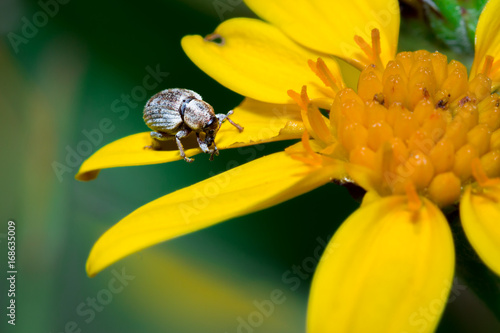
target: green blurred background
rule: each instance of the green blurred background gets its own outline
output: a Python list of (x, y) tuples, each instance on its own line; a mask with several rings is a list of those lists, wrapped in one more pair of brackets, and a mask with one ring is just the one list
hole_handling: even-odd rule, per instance
[[(181, 50), (180, 39), (187, 34), (209, 34), (225, 18), (253, 15), (240, 0), (146, 0), (135, 2), (68, 1), (50, 9), (55, 14), (45, 21), (39, 13), (45, 9), (36, 1), (2, 0), (0, 4), (0, 92), (2, 165), (1, 172), (0, 268), (1, 331), (40, 332), (237, 332), (242, 320), (260, 323), (247, 332), (304, 332), (310, 273), (291, 285), (282, 276), (314, 255), (314, 250), (330, 237), (341, 223), (358, 205), (344, 188), (331, 184), (273, 208), (233, 220), (143, 251), (117, 263), (91, 280), (85, 273), (85, 261), (92, 245), (104, 231), (135, 209), (161, 196), (223, 171), (229, 161), (244, 162), (282, 149), (290, 143), (275, 143), (244, 150), (223, 151), (212, 163), (202, 154), (191, 165), (181, 161), (159, 165), (103, 170), (96, 181), (84, 183), (73, 180), (78, 167), (65, 162), (69, 151), (88, 140), (84, 133), (97, 128), (102, 119), (110, 119), (113, 129), (94, 144), (88, 155), (105, 144), (131, 134), (147, 130), (142, 120), (142, 107), (149, 97), (161, 89), (181, 87), (197, 90), (219, 112), (225, 112), (239, 103), (243, 98), (221, 86), (194, 66)], [(438, 332), (498, 332), (500, 325), (490, 310), (467, 288), (446, 310)], [(16, 327), (8, 325), (6, 315), (6, 226), (9, 219), (16, 221), (17, 243)], [(141, 86), (149, 66), (168, 73), (156, 90), (147, 92), (147, 96), (139, 96), (137, 86)], [(415, 35), (432, 37), (432, 33), (414, 19), (405, 31), (402, 47), (413, 49), (435, 44), (413, 43)], [(283, 291), (286, 300), (260, 321), (255, 303), (267, 300), (275, 288)], [(112, 112), (115, 101), (134, 92), (128, 114)], [(13, 42), (11, 33), (31, 37)], [(40, 23), (33, 31), (26, 27), (27, 21)], [(56, 173), (54, 167), (58, 162), (68, 168)], [(405, 7), (410, 15), (418, 18), (418, 11)], [(116, 284), (116, 275), (129, 277)]]

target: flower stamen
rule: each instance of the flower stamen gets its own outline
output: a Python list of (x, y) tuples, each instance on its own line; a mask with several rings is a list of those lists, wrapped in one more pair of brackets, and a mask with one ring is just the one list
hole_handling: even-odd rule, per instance
[(330, 130), (327, 125), (322, 115), (317, 107), (310, 105), (307, 112), (307, 116), (312, 129), (317, 135), (320, 140), (328, 144), (332, 142), (332, 136)]
[(471, 163), (472, 174), (473, 176), (476, 180), (479, 186), (482, 188), (493, 186), (500, 184), (500, 178), (489, 178), (483, 168), (481, 164), (481, 162), (479, 158), (475, 158)]
[[(288, 96), (294, 100), (301, 108), (303, 110), (307, 111), (307, 109), (309, 101), (304, 101), (301, 94), (298, 93), (291, 89), (287, 91)], [(305, 86), (304, 85), (302, 89), (304, 89)]]
[(344, 87), (341, 81), (339, 86), (339, 84), (323, 60), (324, 59), (318, 58), (316, 62), (312, 60), (308, 60), (308, 64), (312, 71), (321, 79), (325, 86), (329, 87), (336, 93)]
[[(298, 160), (306, 164), (313, 166), (322, 166), (322, 160), (321, 156), (314, 151), (311, 145), (308, 131), (304, 131), (301, 140), (304, 151), (298, 152), (292, 149), (286, 150), (290, 155), (292, 159)], [(304, 156), (299, 156), (299, 153), (306, 155)]]
[(312, 133), (313, 137), (322, 141), (327, 144), (331, 143), (333, 139), (331, 132), (326, 122), (318, 108), (310, 103), (311, 102), (307, 94), (307, 86), (303, 85), (300, 95), (296, 92), (292, 90), (288, 91), (289, 96), (297, 102), (302, 109), (302, 119), (307, 129)]
[(405, 189), (406, 195), (408, 199), (408, 207), (410, 211), (415, 213), (416, 212), (421, 208), (422, 204), (422, 202), (412, 182), (407, 182), (405, 185)]
[(302, 136), (301, 140), (303, 145), (305, 149), (307, 154), (311, 156), (314, 160), (319, 161), (321, 161), (321, 159), (319, 155), (313, 150), (310, 144), (310, 140), (309, 133), (306, 131), (305, 131)]
[(482, 69), (481, 72), (483, 74), (489, 77), (490, 75), (494, 60), (493, 56), (487, 55), (485, 58), (484, 64)]
[(371, 46), (361, 37), (357, 35), (353, 39), (365, 54), (367, 56), (368, 62), (382, 69), (384, 68), (382, 61), (380, 57), (381, 51), (380, 37), (380, 33), (378, 29), (372, 29), (371, 34), (371, 41), (372, 45)]
[[(484, 62), (483, 67), (479, 73), (484, 75), (490, 79), (497, 82), (500, 69), (500, 60), (495, 61), (494, 57), (490, 55), (486, 55)], [(498, 82), (493, 86), (498, 87)]]

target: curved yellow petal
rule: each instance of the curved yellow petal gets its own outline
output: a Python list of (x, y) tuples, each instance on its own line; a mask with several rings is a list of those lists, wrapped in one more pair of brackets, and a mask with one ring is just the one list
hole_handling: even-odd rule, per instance
[(245, 2), (256, 14), (275, 25), (300, 44), (317, 51), (335, 55), (346, 60), (355, 59), (362, 63), (364, 56), (354, 40), (354, 36), (358, 35), (371, 45), (371, 29), (379, 28), (381, 40), (381, 58), (384, 65), (396, 55), (399, 31), (400, 16), (398, 0), (377, 0), (373, 1), (359, 0), (343, 1), (321, 0), (296, 0), (292, 2), (285, 0), (245, 0)]
[(470, 77), (474, 78), (476, 74), (482, 72), (487, 55), (494, 57), (495, 64), (493, 66), (493, 70), (489, 75), (492, 80), (493, 87), (498, 87), (500, 84), (500, 35), (498, 32), (500, 29), (500, 20), (497, 18), (500, 11), (500, 0), (489, 0), (483, 10), (479, 18), (476, 30), (475, 45), (475, 54)]
[[(159, 151), (146, 148), (152, 144), (150, 132), (144, 132), (131, 135), (115, 141), (101, 148), (83, 162), (78, 172), (74, 178), (81, 181), (89, 181), (95, 179), (98, 175), (101, 169), (117, 167), (155, 164), (167, 162), (180, 159), (179, 153), (174, 141), (169, 141), (164, 144), (168, 144), (168, 150), (163, 151)], [(194, 140), (190, 140), (190, 145), (184, 144), (186, 156), (192, 156), (199, 152), (200, 148), (193, 148), (196, 144)]]
[(305, 49), (291, 40), (277, 28), (259, 20), (247, 18), (237, 18), (226, 21), (219, 25), (212, 36), (220, 37), (219, 43), (205, 39), (198, 35), (185, 36), (182, 40), (182, 47), (190, 59), (201, 69), (224, 86), (240, 94), (263, 102), (283, 104), (290, 104), (295, 102), (286, 94), (289, 89), (300, 91), (303, 85), (307, 85), (310, 99), (332, 97), (332, 90), (325, 87), (324, 83), (313, 73), (308, 64), (308, 59), (315, 60), (319, 57), (323, 58), (333, 75), (340, 81), (341, 77), (337, 63), (333, 58)]
[[(228, 123), (224, 123), (216, 137), (215, 143), (220, 150), (274, 141), (300, 138), (304, 130), (304, 126), (301, 120), (300, 109), (297, 105), (280, 105), (263, 103), (246, 98), (239, 106), (234, 109), (234, 114), (229, 118), (246, 128), (240, 133)], [(174, 140), (163, 142), (161, 151), (143, 148), (152, 144), (149, 132), (145, 132), (132, 135), (113, 142), (105, 146), (96, 152), (83, 163), (75, 177), (77, 180), (88, 181), (96, 178), (101, 169), (117, 167), (155, 164), (175, 161), (181, 159), (179, 152)], [(193, 134), (182, 140), (185, 150), (186, 156), (192, 156), (200, 153), (201, 151), (196, 142), (196, 138)]]
[(87, 262), (87, 274), (93, 276), (106, 267), (126, 256), (153, 245), (215, 224), (239, 216), (267, 208), (309, 191), (326, 183), (336, 176), (342, 169), (340, 165), (331, 164), (321, 168), (312, 168), (301, 162), (294, 160), (283, 151), (261, 158), (160, 198), (141, 207), (126, 217), (101, 236), (92, 249)]
[(404, 196), (391, 196), (361, 207), (343, 223), (328, 245), (316, 271), (311, 288), (308, 310), (308, 332), (314, 333), (355, 332), (407, 333), (416, 332), (433, 332), (444, 309), (451, 286), (454, 270), (454, 250), (451, 232), (446, 219), (438, 208), (428, 200), (423, 199), (421, 208), (416, 212), (409, 211), (407, 200)]
[(466, 190), (460, 202), (460, 214), (462, 223), (466, 236), (478, 254), (488, 267), (493, 270), (496, 274), (500, 275), (500, 185), (495, 187), (486, 187), (481, 190), (476, 192), (469, 186)]

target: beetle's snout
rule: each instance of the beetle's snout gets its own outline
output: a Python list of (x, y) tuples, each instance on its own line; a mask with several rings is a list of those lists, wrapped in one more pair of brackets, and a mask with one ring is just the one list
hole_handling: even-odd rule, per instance
[(219, 120), (215, 115), (211, 117), (211, 118), (206, 124), (204, 129), (205, 137), (205, 142), (209, 147), (214, 143), (215, 137), (220, 127), (219, 124)]
[(214, 142), (216, 133), (215, 131), (208, 131), (210, 132), (206, 132), (205, 136), (205, 140), (204, 141), (209, 148)]

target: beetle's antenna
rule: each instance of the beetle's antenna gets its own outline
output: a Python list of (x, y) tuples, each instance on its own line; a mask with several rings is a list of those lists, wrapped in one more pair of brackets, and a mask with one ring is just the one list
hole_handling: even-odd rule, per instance
[(229, 116), (233, 114), (233, 110), (230, 110), (227, 114), (227, 115), (222, 114), (220, 115), (221, 117), (219, 126), (219, 130), (221, 126), (224, 121), (226, 120), (230, 123), (237, 128), (240, 133), (244, 130), (244, 127), (243, 127), (238, 124), (237, 124), (230, 119)]

